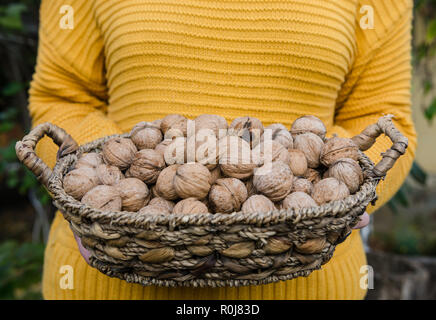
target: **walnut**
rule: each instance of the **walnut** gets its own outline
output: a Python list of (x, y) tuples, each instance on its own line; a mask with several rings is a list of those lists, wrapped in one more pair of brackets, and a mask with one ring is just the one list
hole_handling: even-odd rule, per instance
[(156, 193), (160, 195), (163, 198), (169, 200), (177, 200), (178, 196), (174, 187), (173, 181), (177, 170), (180, 166), (179, 164), (175, 164), (167, 167), (161, 172), (157, 179), (156, 184)]
[(247, 190), (243, 182), (235, 178), (224, 178), (222, 179), (218, 179), (212, 187), (209, 193), (209, 200), (212, 210), (217, 213), (229, 213), (236, 212), (240, 210), (243, 203), (248, 198)]
[(321, 176), (320, 172), (314, 169), (310, 168), (309, 167), (304, 175), (304, 178), (308, 180), (314, 185), (315, 184), (321, 180)]
[(130, 137), (132, 141), (136, 146), (138, 150), (147, 149), (153, 149), (162, 141), (163, 137), (160, 127), (153, 123), (141, 122), (136, 125), (130, 132)]
[(219, 160), (219, 165), (222, 173), (227, 176), (239, 179), (246, 179), (253, 175), (253, 171), (256, 165), (253, 161), (250, 146), (245, 140), (233, 135), (234, 136), (227, 136), (219, 140), (218, 146)]
[(82, 203), (86, 204), (93, 208), (105, 211), (120, 211), (122, 207), (122, 200), (116, 188), (112, 186), (100, 185), (95, 187), (89, 191), (84, 195), (82, 199)]
[(214, 168), (216, 169), (210, 170), (211, 176), (210, 184), (212, 185), (214, 184), (216, 180), (220, 179), (222, 177), (220, 167), (218, 166), (219, 167)]
[(248, 197), (252, 197), (251, 196), (258, 193), (254, 186), (253, 182), (253, 178), (251, 178), (245, 181), (245, 185), (247, 190)]
[(185, 199), (180, 201), (174, 206), (173, 213), (176, 214), (190, 214), (205, 213), (209, 213), (207, 206), (203, 203), (195, 198), (187, 198)]
[(285, 209), (293, 209), (298, 210), (302, 208), (306, 208), (315, 207), (317, 206), (317, 204), (307, 193), (301, 192), (294, 192), (290, 194), (283, 200), (282, 204), (282, 208)]
[(326, 134), (326, 128), (323, 122), (318, 118), (314, 116), (310, 115), (306, 115), (295, 120), (291, 127), (290, 131), (295, 140), (295, 138), (297, 135), (305, 133), (310, 132), (319, 136), (323, 140)]
[(165, 199), (161, 197), (156, 197), (151, 199), (148, 205), (150, 206), (154, 206), (159, 208), (170, 213), (172, 212), (175, 205), (175, 203), (171, 201)]
[(197, 162), (206, 166), (209, 170), (213, 170), (217, 166), (219, 154), (218, 153), (218, 141), (213, 131), (203, 130), (187, 139), (187, 162)]
[(279, 201), (285, 198), (290, 192), (292, 188), (293, 178), (292, 172), (287, 164), (281, 161), (277, 161), (267, 164), (255, 170), (253, 181), (254, 186), (258, 191), (266, 196), (274, 202)]
[(179, 197), (184, 198), (189, 198), (191, 197), (199, 199), (204, 199), (207, 195), (210, 189), (211, 185), (210, 186), (211, 175), (208, 169), (204, 166), (200, 164), (194, 163), (187, 163), (189, 164), (184, 164), (177, 168), (173, 181), (174, 188)]
[(278, 160), (282, 161), (286, 163), (290, 163), (290, 155), (287, 149), (283, 145), (278, 142), (273, 140), (265, 141), (258, 144), (252, 151), (252, 156), (253, 162), (258, 165), (262, 165), (267, 162), (277, 161)]
[(171, 114), (162, 119), (160, 128), (165, 135), (167, 131), (171, 129), (175, 131), (181, 132), (185, 137), (187, 134), (187, 129), (188, 119), (180, 115), (176, 114)]
[(165, 151), (168, 146), (169, 145), (174, 141), (170, 139), (165, 139), (167, 140), (164, 140), (157, 145), (154, 150), (162, 155), (162, 157), (165, 157)]
[(164, 159), (167, 165), (178, 164), (183, 164), (187, 162), (187, 139), (183, 137), (177, 137), (167, 146), (164, 152)]
[(300, 177), (304, 176), (308, 168), (308, 165), (306, 157), (304, 152), (300, 150), (296, 149), (290, 149), (289, 152), (288, 150), (290, 159), (289, 164), (291, 170), (295, 176), (300, 176)]
[(348, 158), (340, 158), (334, 162), (326, 172), (328, 177), (332, 177), (346, 184), (350, 192), (350, 193), (354, 193), (359, 190), (360, 187), (363, 182), (363, 173), (361, 168), (358, 162), (352, 159)]
[(313, 190), (312, 194), (312, 198), (320, 205), (331, 201), (340, 200), (345, 198), (350, 195), (348, 188), (344, 183), (334, 178), (327, 178), (322, 180), (315, 184)]
[(150, 184), (156, 182), (157, 179), (160, 173), (165, 167), (165, 163), (164, 159), (161, 154), (152, 149), (144, 149), (137, 152), (132, 163), (130, 167), (126, 173), (126, 177), (132, 177), (137, 178), (145, 182)]
[(122, 170), (127, 169), (133, 161), (135, 155), (137, 151), (137, 148), (131, 140), (132, 139), (116, 137), (109, 140), (103, 145), (102, 155), (105, 162), (107, 164), (119, 167)]
[(356, 161), (359, 159), (359, 148), (352, 139), (333, 136), (332, 138), (328, 139), (323, 147), (320, 155), (320, 159), (321, 163), (328, 167), (329, 167), (337, 160), (341, 158), (350, 158)]
[(96, 169), (96, 172), (101, 184), (109, 185), (113, 185), (115, 184), (122, 179), (124, 179), (124, 175), (118, 167), (104, 164), (100, 164)]
[(294, 176), (292, 192), (303, 192), (308, 194), (310, 196), (313, 190), (313, 184), (307, 179), (303, 178), (299, 178)]
[(213, 132), (216, 138), (219, 139), (227, 135), (227, 131), (228, 127), (227, 121), (222, 116), (216, 115), (206, 114), (202, 114), (195, 119), (195, 132), (197, 133), (205, 130)]
[(242, 211), (244, 214), (257, 213), (267, 213), (276, 210), (274, 204), (271, 200), (264, 196), (259, 194), (257, 194), (250, 197), (243, 203), (242, 207)]
[[(275, 123), (265, 128), (263, 135), (261, 137), (261, 142), (265, 140), (269, 136), (272, 140), (277, 142), (281, 144), (287, 149), (292, 149), (293, 147), (293, 139), (291, 134), (284, 125), (279, 123)], [(267, 130), (271, 130), (270, 136)]]
[(82, 166), (82, 167), (75, 169), (71, 171), (64, 177), (63, 182), (63, 187), (65, 192), (77, 200), (80, 200), (88, 191), (92, 189), (100, 183), (99, 179), (94, 169), (88, 166)]
[(163, 207), (156, 205), (147, 205), (139, 210), (138, 212), (139, 214), (148, 215), (158, 215), (162, 214), (166, 215), (171, 213), (171, 211), (169, 211), (164, 207)]
[(145, 183), (140, 180), (136, 178), (127, 178), (122, 180), (121, 180), (114, 186), (117, 190), (121, 197), (122, 201), (122, 209), (126, 211), (130, 211), (135, 212), (147, 205), (150, 199), (150, 193), (149, 189)]
[(235, 135), (240, 137), (244, 140), (249, 143), (250, 147), (251, 148), (255, 147), (260, 141), (260, 139), (264, 131), (263, 123), (257, 118), (251, 117), (245, 116), (247, 117), (241, 117), (234, 119), (230, 126), (228, 131), (229, 135)]
[(314, 133), (308, 132), (309, 133), (304, 133), (297, 135), (294, 139), (294, 148), (299, 150), (303, 152), (306, 156), (307, 162), (309, 168), (317, 168), (320, 164), (320, 157), (321, 151), (324, 145), (324, 143), (322, 139)]
[(101, 155), (101, 154), (93, 152), (91, 153), (86, 153), (81, 156), (76, 163), (75, 168), (77, 169), (81, 167), (86, 166), (93, 168), (95, 168), (99, 165), (103, 163), (103, 159)]

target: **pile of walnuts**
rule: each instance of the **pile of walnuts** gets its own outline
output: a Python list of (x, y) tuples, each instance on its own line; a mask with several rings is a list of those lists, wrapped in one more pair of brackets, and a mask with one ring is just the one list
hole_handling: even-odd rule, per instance
[(138, 123), (132, 130), (128, 138), (117, 137), (107, 141), (100, 152), (83, 154), (78, 160), (74, 168), (64, 178), (63, 185), (66, 192), (83, 203), (100, 210), (138, 212), (142, 214), (164, 214), (231, 213), (241, 211), (245, 213), (268, 212), (277, 209), (297, 209), (319, 205), (344, 198), (358, 190), (363, 182), (363, 173), (358, 162), (359, 154), (358, 147), (351, 139), (334, 136), (326, 139), (326, 128), (321, 120), (313, 116), (304, 116), (297, 119), (288, 130), (284, 125), (277, 123), (264, 128), (260, 120), (252, 117), (239, 117), (230, 124), (221, 116), (204, 114), (191, 121), (180, 115), (173, 114), (156, 121)]

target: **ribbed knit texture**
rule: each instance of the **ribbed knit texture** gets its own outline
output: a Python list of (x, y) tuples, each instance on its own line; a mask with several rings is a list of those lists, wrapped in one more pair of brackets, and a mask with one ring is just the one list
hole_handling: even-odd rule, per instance
[[(377, 206), (367, 208), (370, 213), (384, 203), (398, 190), (410, 169), (416, 147), (416, 136), (411, 117), (410, 102), (410, 58), (411, 0), (289, 0), (285, 1), (231, 0), (43, 0), (41, 10), (40, 42), (36, 71), (31, 85), (29, 107), (34, 125), (48, 121), (65, 129), (81, 144), (109, 134), (128, 132), (138, 121), (150, 121), (172, 113), (177, 113), (193, 118), (203, 113), (220, 114), (230, 121), (235, 117), (248, 115), (260, 118), (266, 125), (278, 121), (289, 127), (297, 117), (307, 114), (316, 115), (327, 124), (328, 135), (353, 136), (384, 114), (395, 114), (395, 124), (410, 139), (409, 149), (379, 186)], [(362, 299), (366, 291), (360, 288), (360, 267), (366, 263), (359, 232), (355, 231), (343, 244), (339, 245), (331, 261), (308, 277), (268, 285), (252, 287), (204, 289), (145, 287), (110, 278), (89, 267), (81, 257), (67, 222), (58, 213), (52, 226), (45, 256), (42, 294), (49, 299)], [(54, 166), (57, 147), (48, 139), (43, 139), (36, 151), (49, 166)], [(366, 4), (374, 8), (375, 30), (364, 30), (359, 27), (360, 7)], [(74, 9), (74, 30), (59, 28), (60, 7), (67, 4)], [(61, 289), (59, 267), (70, 264), (74, 271), (74, 290)], [(374, 162), (380, 160), (380, 153), (390, 148), (390, 141), (382, 136), (367, 153)]]

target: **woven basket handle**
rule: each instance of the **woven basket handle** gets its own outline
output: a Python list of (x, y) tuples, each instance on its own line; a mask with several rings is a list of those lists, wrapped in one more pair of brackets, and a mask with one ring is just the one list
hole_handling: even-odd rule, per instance
[(50, 123), (44, 123), (35, 127), (28, 135), (24, 136), (22, 140), (17, 142), (15, 146), (16, 153), (18, 158), (30, 171), (34, 173), (37, 178), (44, 186), (48, 187), (48, 181), (53, 171), (35, 154), (35, 148), (40, 139), (41, 139), (46, 135), (50, 137), (59, 147), (57, 154), (57, 160), (64, 156), (77, 150), (78, 149), (78, 145), (71, 136), (62, 129)]
[(383, 133), (390, 138), (393, 144), (392, 147), (382, 154), (382, 158), (379, 163), (377, 163), (372, 172), (368, 173), (373, 177), (384, 177), (388, 171), (392, 168), (398, 158), (405, 153), (408, 146), (408, 140), (395, 126), (392, 121), (393, 115), (385, 115), (378, 120), (376, 124), (369, 125), (360, 134), (353, 137), (352, 140), (358, 145), (360, 150), (364, 151), (370, 148), (375, 142), (377, 137), (378, 137)]

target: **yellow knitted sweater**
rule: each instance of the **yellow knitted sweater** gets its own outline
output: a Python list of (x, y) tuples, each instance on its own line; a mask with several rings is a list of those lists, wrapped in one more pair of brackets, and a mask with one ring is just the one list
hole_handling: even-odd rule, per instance
[[(43, 0), (40, 13), (41, 19), (39, 49), (36, 71), (31, 85), (29, 108), (34, 125), (48, 121), (62, 127), (81, 144), (106, 135), (129, 131), (137, 122), (154, 120), (175, 112), (193, 118), (204, 113), (219, 114), (230, 120), (236, 117), (248, 115), (260, 118), (266, 125), (279, 121), (288, 127), (299, 115), (314, 114), (327, 124), (328, 135), (353, 136), (387, 112), (396, 115), (395, 124), (411, 140), (408, 152), (398, 162), (378, 188), (378, 207), (386, 202), (398, 189), (409, 171), (414, 155), (416, 140), (410, 109), (410, 36), (412, 13), (412, 0), (85, 0)], [(307, 277), (261, 286), (233, 288), (183, 288), (145, 287), (108, 277), (88, 266), (80, 255), (67, 221), (58, 212), (52, 226), (46, 250), (43, 277), (43, 295), (48, 299), (362, 299), (367, 291), (360, 287), (360, 269), (366, 262), (359, 231), (355, 231), (343, 244), (339, 245), (331, 261)], [(54, 166), (57, 147), (46, 137), (38, 146), (37, 152), (49, 166)], [(60, 285), (63, 265), (70, 265), (74, 273), (74, 289), (62, 289)], [(382, 136), (367, 154), (377, 162), (381, 153), (390, 147), (389, 139)], [(363, 5), (369, 5), (374, 15), (374, 29), (362, 29), (359, 22), (371, 22), (364, 17), (372, 12)], [(63, 19), (72, 29), (61, 28), (60, 20), (68, 13), (59, 11), (64, 4), (75, 19)], [(377, 208), (369, 207), (369, 213)]]

